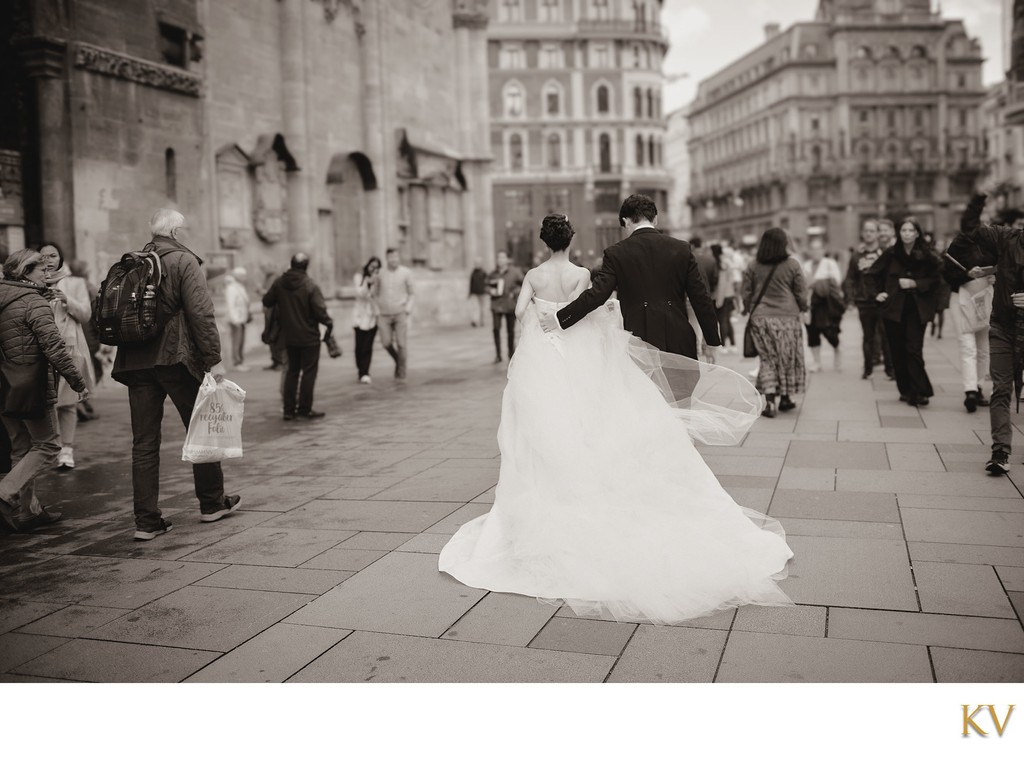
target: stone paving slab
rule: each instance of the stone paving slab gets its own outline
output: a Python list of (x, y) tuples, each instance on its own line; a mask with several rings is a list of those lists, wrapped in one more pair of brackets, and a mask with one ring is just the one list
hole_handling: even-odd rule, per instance
[(825, 491), (788, 490), (780, 488), (775, 491), (768, 513), (774, 517), (789, 517), (811, 519), (834, 519), (846, 522), (857, 521), (899, 523), (900, 517), (895, 494)]
[(489, 469), (473, 469), (459, 470), (444, 469), (440, 471), (430, 471), (415, 475), (398, 484), (386, 489), (374, 497), (374, 500), (395, 501), (447, 501), (454, 500), (464, 503), (473, 499), (495, 485), (497, 478), (496, 474)]
[(1009, 479), (992, 477), (982, 472), (974, 474), (943, 472), (873, 471), (846, 469), (840, 468), (837, 473), (835, 490), (866, 492), (912, 493), (919, 495), (951, 495), (965, 497), (1012, 497), (1018, 493)]
[(903, 531), (901, 525), (897, 524), (880, 522), (832, 520), (826, 519), (809, 519), (785, 517), (778, 517), (788, 535), (828, 537), (864, 538), (895, 540), (903, 541)]
[(187, 682), (222, 683), (245, 683), (284, 682), (341, 640), (352, 631), (278, 623), (270, 627), (189, 677)]
[(767, 512), (773, 492), (771, 488), (746, 488), (733, 486), (727, 489), (728, 494), (733, 498), (735, 502), (741, 506), (763, 513)]
[(826, 629), (827, 608), (820, 606), (760, 606), (750, 605), (738, 608), (732, 629), (738, 631), (821, 637), (825, 637)]
[(1018, 620), (972, 617), (944, 614), (898, 612), (863, 609), (832, 608), (829, 614), (828, 634), (830, 638), (839, 638), (928, 645), (957, 648), (1024, 653), (1024, 632)]
[(440, 636), (481, 599), (487, 592), (462, 585), (446, 574), (437, 571), (437, 557), (429, 554), (390, 553), (288, 618), (288, 623), (433, 637)]
[(778, 488), (800, 490), (829, 491), (836, 491), (836, 470), (831, 468), (822, 468), (792, 467), (787, 465), (783, 469), (778, 481)]
[(376, 500), (354, 501), (325, 500), (312, 502), (289, 513), (274, 518), (267, 526), (323, 530), (401, 532), (418, 533), (460, 508), (464, 502), (428, 501), (388, 501)]
[(299, 567), (323, 570), (334, 570), (342, 572), (358, 572), (387, 554), (386, 550), (371, 550), (345, 549), (344, 544), (330, 549), (314, 557)]
[(901, 508), (910, 509), (937, 509), (959, 511), (986, 511), (1024, 513), (1024, 498), (966, 498), (954, 496), (930, 495), (920, 495), (905, 493), (899, 495), (899, 503)]
[(18, 632), (32, 634), (68, 637), (70, 638), (85, 637), (94, 630), (130, 612), (124, 609), (79, 605), (70, 605), (19, 628)]
[[(945, 472), (946, 468), (934, 445), (929, 444), (887, 443), (885, 447), (889, 462), (889, 468), (894, 471), (914, 471)], [(845, 469), (853, 468), (843, 465)]]
[(1020, 654), (965, 650), (952, 648), (932, 647), (931, 654), (937, 682), (954, 683), (1024, 683), (1024, 655)]
[(557, 606), (539, 601), (532, 597), (511, 594), (490, 592), (441, 636), (448, 639), (511, 646), (527, 646), (558, 610)]
[(110, 683), (179, 682), (216, 658), (219, 654), (203, 651), (83, 639), (76, 639), (18, 667), (17, 672), (23, 674), (89, 682)]
[(995, 571), (991, 566), (914, 561), (914, 572), (923, 611), (960, 615), (1015, 618), (1015, 614)]
[(835, 469), (840, 467), (850, 469), (889, 469), (889, 463), (886, 453), (886, 446), (881, 443), (861, 443), (810, 441), (796, 440), (790, 444), (785, 467)]
[(194, 583), (195, 586), (228, 588), (314, 595), (319, 595), (336, 586), (352, 575), (353, 571), (333, 571), (321, 569), (275, 567), (241, 565), (234, 565), (225, 568)]
[(294, 529), (281, 526), (269, 526), (253, 528), (227, 538), (213, 545), (188, 554), (185, 559), (191, 562), (217, 562), (227, 564), (245, 564), (269, 566), (296, 567), (322, 552), (330, 549), (355, 533), (351, 531), (332, 530)]
[(968, 545), (941, 543), (908, 542), (908, 549), (913, 562), (928, 561), (961, 564), (966, 564), (1024, 566), (1024, 553), (1020, 549), (1001, 546)]
[(0, 635), (0, 671), (5, 672), (13, 670), (45, 653), (65, 644), (72, 639), (68, 637), (34, 635), (17, 632), (11, 632)]
[(1004, 566), (996, 566), (995, 568), (1005, 590), (1010, 591), (1024, 591), (1024, 568), (1020, 567)]
[[(316, 499), (323, 497), (339, 488), (343, 485), (331, 479), (319, 477), (284, 477), (244, 487), (236, 492), (242, 496), (245, 510), (252, 510), (283, 512), (290, 511)], [(383, 489), (384, 485), (376, 490)], [(389, 480), (388, 485), (393, 484)]]
[(542, 649), (619, 656), (638, 625), (590, 619), (557, 617), (553, 617), (530, 643), (529, 647)]
[(424, 532), (454, 535), (462, 525), (478, 517), (488, 513), (491, 509), (493, 502), (474, 502), (465, 505), (453, 512), (443, 519), (428, 527)]
[(292, 678), (289, 682), (421, 682), (442, 683), (453, 682), (520, 683), (547, 682), (602, 682), (615, 662), (615, 657), (495, 645), (356, 631), (347, 637)]
[(889, 609), (917, 610), (917, 600), (904, 546), (898, 541), (873, 539), (793, 536), (787, 540), (795, 555), (789, 564), (789, 577), (779, 585), (796, 603), (813, 605), (863, 607)]
[(649, 625), (640, 625), (622, 653), (608, 678), (608, 682), (641, 682), (708, 683), (712, 682), (728, 635), (724, 631), (677, 627), (661, 627)]
[(295, 594), (221, 588), (191, 586), (172, 593), (93, 631), (89, 637), (104, 640), (225, 652), (232, 649), (313, 600), (314, 596)]
[[(847, 426), (841, 425), (838, 434), (838, 440), (842, 442), (866, 442), (928, 444), (946, 443), (973, 444), (978, 443), (978, 438), (974, 431), (967, 428), (933, 430), (885, 426), (881, 428), (860, 427), (851, 425)], [(901, 419), (899, 417), (882, 417), (883, 424)], [(915, 425), (921, 425), (918, 420)]]
[(765, 477), (777, 477), (782, 469), (782, 459), (774, 457), (741, 456), (718, 456), (709, 454), (704, 456), (704, 460), (716, 475), (743, 475)]
[(65, 607), (61, 604), (54, 604), (40, 603), (7, 599), (0, 599), (0, 634), (12, 631), (30, 623), (38, 619), (43, 618)]
[(926, 646), (910, 645), (735, 631), (730, 634), (715, 682), (762, 682), (775, 683), (798, 682), (933, 682)]
[(913, 541), (1003, 546), (1024, 548), (1024, 513), (966, 511), (901, 508), (908, 540)]
[(451, 538), (445, 535), (428, 533), (421, 533), (404, 543), (395, 550), (406, 552), (424, 553), (437, 555)]

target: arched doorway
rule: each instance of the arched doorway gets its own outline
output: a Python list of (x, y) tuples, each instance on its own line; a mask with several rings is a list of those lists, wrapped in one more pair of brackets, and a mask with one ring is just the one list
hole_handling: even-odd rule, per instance
[(361, 269), (367, 259), (373, 255), (381, 255), (382, 251), (370, 250), (371, 233), (368, 226), (373, 223), (369, 215), (366, 193), (377, 190), (377, 183), (371, 162), (363, 153), (351, 153), (346, 155), (336, 154), (330, 164), (327, 178), (328, 192), (331, 206), (329, 210), (321, 210), (319, 221), (318, 235), (325, 254), (331, 257), (334, 263), (333, 269), (337, 284), (344, 286), (350, 284), (355, 273)]

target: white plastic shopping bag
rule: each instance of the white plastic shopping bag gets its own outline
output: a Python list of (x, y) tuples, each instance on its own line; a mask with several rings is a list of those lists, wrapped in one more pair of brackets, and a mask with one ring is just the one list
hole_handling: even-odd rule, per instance
[(242, 425), (244, 408), (245, 390), (229, 380), (216, 381), (211, 373), (206, 373), (195, 402), (182, 451), (182, 460), (191, 463), (207, 463), (242, 457)]

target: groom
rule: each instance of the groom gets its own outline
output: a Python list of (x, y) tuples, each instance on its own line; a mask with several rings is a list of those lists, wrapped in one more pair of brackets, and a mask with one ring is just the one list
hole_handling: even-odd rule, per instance
[(630, 236), (604, 250), (603, 267), (594, 275), (591, 287), (571, 303), (555, 313), (540, 316), (542, 328), (548, 332), (561, 328), (567, 329), (604, 303), (618, 290), (624, 328), (646, 342), (664, 351), (697, 359), (697, 338), (687, 318), (686, 301), (688, 297), (703, 333), (705, 345), (704, 356), (707, 361), (714, 362), (714, 346), (721, 345), (715, 307), (689, 244), (660, 233), (656, 228), (657, 209), (652, 199), (646, 195), (634, 194), (625, 199), (619, 212), (620, 224)]

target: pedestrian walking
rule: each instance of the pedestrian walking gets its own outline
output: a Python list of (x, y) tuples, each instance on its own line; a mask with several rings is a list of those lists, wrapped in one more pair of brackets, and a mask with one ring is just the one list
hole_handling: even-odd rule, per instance
[(374, 256), (367, 261), (362, 271), (354, 274), (354, 282), (356, 293), (353, 311), (353, 325), (355, 336), (355, 356), (358, 378), (361, 383), (370, 384), (372, 380), (370, 373), (374, 340), (378, 330), (378, 308), (376, 297), (378, 291), (381, 262), (378, 257)]
[[(85, 381), (88, 393), (93, 391), (95, 384), (94, 367), (84, 328), (91, 320), (92, 308), (87, 284), (83, 278), (73, 276), (58, 246), (46, 242), (38, 248), (46, 269), (47, 290), (43, 292), (50, 304), (58, 331), (72, 357), (76, 368)], [(68, 470), (75, 468), (74, 448), (79, 417), (79, 393), (74, 390), (65, 378), (59, 378), (56, 405), (61, 449), (56, 461), (57, 469)]]
[(869, 379), (873, 372), (876, 354), (882, 353), (886, 377), (893, 379), (892, 363), (888, 343), (881, 325), (881, 305), (877, 300), (876, 278), (866, 275), (884, 251), (879, 242), (879, 220), (868, 219), (863, 222), (861, 232), (862, 243), (852, 253), (843, 287), (846, 303), (856, 306), (862, 329), (863, 379)]
[(921, 228), (915, 217), (908, 217), (901, 223), (899, 231), (900, 240), (887, 249), (872, 268), (871, 273), (876, 277), (877, 299), (882, 304), (882, 314), (891, 352), (895, 376), (901, 399), (913, 406), (927, 406), (934, 392), (926, 371), (923, 353), (923, 341), (926, 327), (936, 313), (940, 276), (940, 263), (924, 241)]
[(943, 263), (942, 276), (951, 288), (950, 309), (953, 325), (958, 337), (962, 379), (965, 393), (964, 406), (968, 413), (974, 413), (979, 406), (985, 407), (989, 405), (980, 383), (989, 374), (990, 356), (990, 327), (995, 279), (995, 259), (986, 259), (972, 239), (961, 233), (954, 237), (946, 252), (946, 259)]
[[(286, 363), (287, 359), (286, 349), (282, 340), (280, 326), (276, 309), (263, 307), (264, 327), (261, 337), (261, 341), (268, 346), (271, 356), (271, 364), (263, 368), (266, 371), (275, 371), (282, 370)], [(261, 298), (268, 292), (278, 277), (277, 272), (268, 268), (264, 273), (264, 282), (259, 294)], [(284, 378), (282, 373), (282, 388)]]
[(741, 294), (745, 314), (749, 316), (748, 325), (760, 362), (755, 386), (766, 398), (765, 416), (776, 416), (775, 400), (779, 399), (778, 410), (783, 412), (796, 408), (791, 396), (805, 392), (806, 380), (801, 314), (809, 310), (806, 287), (801, 264), (790, 252), (791, 243), (785, 230), (776, 227), (768, 230), (762, 235), (755, 258), (744, 273)]
[(515, 307), (525, 277), (518, 267), (510, 266), (507, 254), (503, 251), (499, 251), (496, 258), (496, 268), (488, 277), (488, 287), (490, 295), (490, 308), (492, 315), (494, 344), (496, 352), (494, 363), (503, 362), (501, 346), (501, 326), (505, 321), (509, 361), (513, 357), (515, 346), (515, 336), (516, 328)]
[(62, 376), (80, 397), (87, 397), (88, 392), (85, 380), (76, 367), (73, 356), (63, 343), (51, 309), (45, 297), (46, 262), (38, 250), (24, 249), (11, 254), (3, 266), (5, 276), (0, 282), (0, 395), (2, 399), (2, 422), (10, 441), (11, 470), (0, 480), (0, 518), (13, 532), (26, 531), (61, 519), (60, 512), (45, 509), (39, 502), (34, 487), (36, 477), (52, 465), (61, 449), (56, 409), (58, 393), (56, 375)]
[(736, 345), (735, 333), (731, 320), (742, 279), (742, 270), (738, 265), (735, 257), (732, 251), (725, 252), (721, 244), (711, 244), (711, 252), (716, 262), (717, 274), (717, 283), (713, 295), (719, 326), (719, 331), (723, 346), (722, 353), (728, 353), (735, 351)]
[(296, 419), (318, 419), (325, 416), (324, 412), (313, 409), (314, 390), (318, 369), (321, 346), (320, 324), (326, 325), (329, 334), (333, 329), (333, 321), (327, 311), (324, 298), (319, 287), (308, 275), (309, 255), (300, 252), (292, 257), (289, 270), (275, 281), (262, 300), (263, 306), (276, 309), (287, 357), (284, 380), (282, 384), (283, 420), (290, 421)]
[(490, 298), (487, 287), (487, 274), (478, 258), (473, 261), (474, 267), (470, 274), (469, 291), (469, 298), (471, 302), (471, 323), (473, 327), (484, 326)]
[[(221, 344), (202, 259), (184, 244), (185, 217), (173, 209), (159, 209), (150, 220), (152, 252), (159, 257), (163, 274), (156, 289), (156, 299), (166, 319), (156, 338), (142, 342), (119, 344), (111, 374), (114, 380), (127, 386), (133, 439), (132, 454), (132, 476), (136, 540), (151, 540), (171, 529), (171, 521), (163, 519), (159, 504), (159, 488), (161, 433), (165, 400), (170, 399), (187, 430), (203, 377), (221, 362)], [(240, 508), (240, 495), (225, 495), (223, 474), (220, 462), (193, 464), (193, 476), (203, 522), (217, 521)], [(98, 302), (101, 314), (105, 294), (101, 292)]]
[(390, 247), (386, 252), (386, 266), (381, 270), (377, 299), (379, 317), (378, 324), (382, 344), (395, 362), (395, 379), (405, 379), (407, 370), (408, 331), (408, 321), (414, 305), (414, 290), (411, 270), (400, 263), (400, 258), (398, 250)]
[(990, 424), (992, 443), (992, 455), (985, 468), (993, 475), (1008, 474), (1013, 432), (1010, 404), (1015, 382), (1019, 382), (1023, 356), (1020, 347), (1022, 324), (1021, 317), (1024, 313), (1024, 232), (1017, 223), (1018, 213), (1014, 208), (1004, 212), (999, 220), (1012, 224), (982, 224), (981, 219), (988, 195), (980, 192), (971, 199), (961, 219), (961, 234), (977, 246), (978, 258), (961, 262), (975, 264), (967, 269), (977, 280), (991, 265), (996, 267), (989, 335), (992, 388), (990, 407)]
[[(76, 259), (68, 264), (72, 277), (81, 279), (84, 284), (88, 298), (89, 308), (89, 318), (79, 324), (82, 328), (88, 350), (91, 364), (93, 369), (94, 385), (99, 383), (103, 377), (104, 367), (104, 362), (101, 357), (104, 346), (100, 343), (99, 338), (95, 325), (92, 320), (93, 308), (98, 289), (91, 279), (87, 263)], [(90, 398), (78, 403), (77, 412), (79, 422), (85, 422), (97, 419), (100, 415), (94, 410)]]
[(250, 309), (250, 298), (245, 285), (247, 273), (243, 267), (236, 267), (229, 273), (225, 275), (225, 295), (228, 325), (230, 330), (232, 368), (238, 371), (249, 371), (244, 362), (244, 355), (246, 327), (252, 320)]
[(840, 321), (846, 308), (841, 285), (842, 278), (838, 263), (826, 255), (823, 242), (819, 237), (809, 242), (806, 260), (802, 264), (805, 281), (809, 287), (810, 309), (807, 321), (807, 343), (812, 353), (812, 362), (807, 371), (814, 373), (822, 371), (821, 340), (823, 336), (833, 348), (833, 364), (836, 371), (841, 370), (841, 357), (839, 346)]

